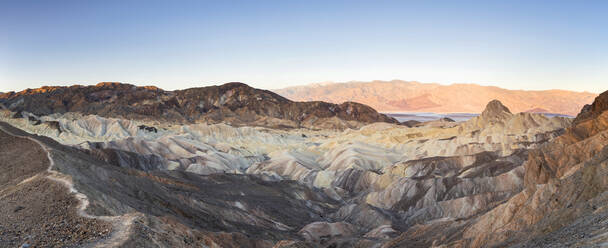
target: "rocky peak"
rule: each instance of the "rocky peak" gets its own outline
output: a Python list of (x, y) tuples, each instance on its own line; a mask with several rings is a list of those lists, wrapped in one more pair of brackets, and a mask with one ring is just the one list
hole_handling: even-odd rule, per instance
[(488, 120), (503, 120), (511, 116), (512, 115), (511, 111), (498, 100), (492, 100), (487, 104), (485, 109), (484, 110), (481, 115), (483, 119)]
[(577, 116), (574, 121), (574, 123), (579, 123), (585, 120), (593, 118), (598, 116), (603, 112), (608, 109), (608, 91), (605, 91), (597, 97), (595, 98), (594, 102), (590, 105), (588, 104), (583, 107), (581, 111)]

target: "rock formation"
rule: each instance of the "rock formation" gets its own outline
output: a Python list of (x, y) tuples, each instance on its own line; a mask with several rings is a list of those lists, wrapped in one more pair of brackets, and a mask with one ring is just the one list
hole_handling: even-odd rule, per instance
[[(602, 227), (606, 224), (608, 202), (605, 193), (608, 188), (605, 175), (608, 162), (608, 141), (606, 133), (608, 129), (608, 113), (601, 103), (606, 102), (607, 93), (603, 93), (594, 102), (595, 109), (585, 108), (571, 127), (561, 136), (540, 147), (529, 152), (528, 160), (524, 163), (525, 175), (524, 189), (504, 203), (485, 213), (470, 219), (460, 220), (450, 220), (417, 226), (390, 243), (389, 247), (396, 247), (421, 242), (415, 241), (423, 237), (427, 240), (426, 244), (469, 247), (507, 246), (524, 247), (594, 247), (601, 246), (607, 241), (606, 232)], [(434, 230), (423, 234), (423, 230)]]

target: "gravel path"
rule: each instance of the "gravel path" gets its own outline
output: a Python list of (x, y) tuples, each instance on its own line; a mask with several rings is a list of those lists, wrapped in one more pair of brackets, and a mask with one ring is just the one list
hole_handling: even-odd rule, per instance
[(70, 177), (53, 170), (54, 163), (49, 150), (44, 144), (33, 138), (13, 135), (0, 127), (0, 187), (0, 246), (17, 247), (25, 243), (33, 247), (78, 247), (82, 246), (103, 247), (114, 247), (119, 246), (127, 240), (133, 228), (133, 222), (140, 214), (128, 214), (121, 216), (97, 216), (89, 215), (85, 211), (89, 203), (87, 196), (75, 190)]

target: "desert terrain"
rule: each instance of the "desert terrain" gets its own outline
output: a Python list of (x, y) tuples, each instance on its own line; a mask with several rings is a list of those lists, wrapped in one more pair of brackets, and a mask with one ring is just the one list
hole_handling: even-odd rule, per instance
[(596, 247), (608, 242), (608, 236), (604, 227), (608, 222), (607, 181), (608, 165), (608, 93), (603, 93), (578, 110), (576, 118), (548, 117), (539, 113), (516, 111), (507, 103), (493, 99), (486, 101), (478, 116), (465, 121), (439, 120), (406, 125), (361, 103), (293, 102), (274, 93), (238, 83), (173, 91), (116, 83), (102, 83), (92, 86), (49, 87), (0, 94), (0, 202), (2, 214), (0, 225), (0, 246), (65, 247), (547, 247)]

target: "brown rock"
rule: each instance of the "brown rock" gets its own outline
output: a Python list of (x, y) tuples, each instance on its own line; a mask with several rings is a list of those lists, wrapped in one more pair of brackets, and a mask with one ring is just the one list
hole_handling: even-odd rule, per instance
[(595, 98), (594, 102), (590, 105), (585, 105), (577, 116), (574, 122), (577, 123), (581, 122), (585, 120), (593, 118), (598, 116), (606, 110), (608, 110), (608, 91), (606, 91)]
[(133, 85), (117, 83), (100, 83), (94, 86), (47, 87), (26, 90), (16, 93), (12, 92), (0, 94), (0, 102), (15, 112), (28, 111), (40, 116), (54, 113), (77, 112), (84, 114), (94, 114), (106, 117), (112, 117), (181, 123), (195, 123), (199, 122), (214, 123), (224, 122), (234, 125), (246, 125), (288, 128), (305, 127), (309, 128), (324, 127), (336, 128), (357, 127), (357, 123), (367, 123), (378, 122), (399, 123), (394, 119), (380, 114), (370, 107), (362, 104), (351, 102), (336, 104), (321, 102), (294, 102), (269, 91), (256, 89), (241, 83), (230, 83), (222, 85), (173, 91), (167, 91), (154, 87), (137, 87)]

